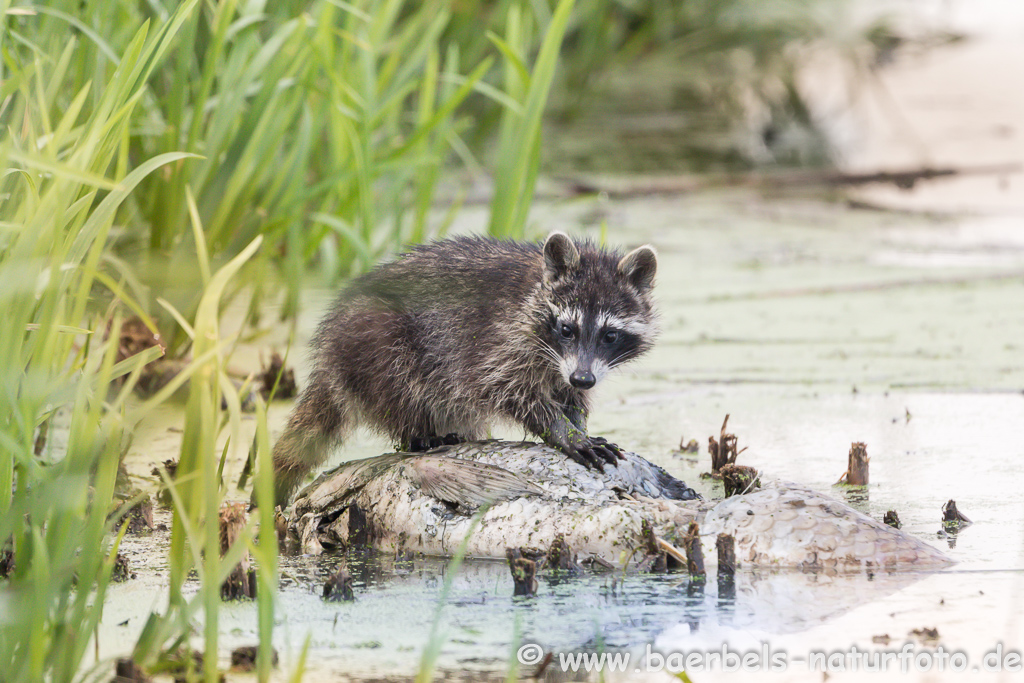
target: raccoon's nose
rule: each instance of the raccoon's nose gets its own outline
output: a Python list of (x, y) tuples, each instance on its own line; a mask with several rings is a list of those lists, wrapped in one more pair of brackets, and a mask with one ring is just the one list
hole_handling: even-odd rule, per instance
[(577, 370), (571, 374), (570, 379), (571, 386), (585, 390), (592, 388), (596, 383), (596, 378), (594, 374), (588, 371), (583, 371)]

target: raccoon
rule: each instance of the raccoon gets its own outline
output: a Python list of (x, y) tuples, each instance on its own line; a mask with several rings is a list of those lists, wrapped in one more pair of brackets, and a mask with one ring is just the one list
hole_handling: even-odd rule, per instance
[(489, 425), (498, 420), (517, 424), (585, 467), (600, 470), (622, 457), (618, 446), (586, 432), (591, 389), (612, 369), (647, 352), (656, 334), (656, 317), (651, 298), (657, 262), (655, 249), (644, 245), (624, 255), (554, 232), (541, 244), (476, 237), (460, 237), (422, 245), (350, 282), (320, 325), (312, 340), (312, 372), (273, 454), (276, 502), (284, 506), (300, 483), (359, 422), (395, 440), (401, 450), (424, 450), (444, 444), (485, 438)]

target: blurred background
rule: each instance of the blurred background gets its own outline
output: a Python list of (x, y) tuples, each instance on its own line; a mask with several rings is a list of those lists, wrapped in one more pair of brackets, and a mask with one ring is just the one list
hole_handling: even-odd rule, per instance
[[(289, 292), (285, 318), (295, 315), (300, 282), (312, 269), (331, 282), (359, 271), (405, 244), (442, 235), (464, 202), (492, 204), (485, 229), (497, 236), (547, 232), (527, 219), (537, 173), (542, 196), (687, 192), (740, 185), (768, 191), (811, 189), (858, 201), (924, 209), (1022, 208), (1016, 174), (1022, 151), (1013, 83), (1020, 79), (1022, 11), (1014, 2), (796, 0), (776, 1), (580, 0), (556, 32), (549, 31), (556, 5), (539, 1), (377, 2), (236, 2), (198, 3), (181, 14), (160, 54), (153, 56), (121, 116), (116, 155), (92, 160), (90, 172), (106, 177), (170, 151), (194, 154), (147, 174), (119, 207), (105, 253), (132, 275), (133, 295), (170, 328), (176, 323), (152, 302), (160, 295), (182, 309), (195, 310), (199, 274), (187, 268), (196, 250), (191, 220), (199, 222), (213, 262), (235, 255), (258, 234), (267, 239), (256, 260), (246, 267), (259, 297), (271, 282), (282, 282)], [(110, 78), (145, 22), (152, 36), (171, 21), (175, 3), (74, 1), (5, 9), (3, 122), (7, 146), (23, 168), (66, 165), (83, 128), (115, 114), (103, 101), (117, 83)], [(10, 217), (27, 202), (25, 175), (9, 172), (0, 185)], [(540, 50), (546, 35), (554, 42), (544, 64)], [(879, 172), (904, 172), (906, 177), (868, 179)], [(185, 341), (179, 331), (170, 336), (175, 354)]]

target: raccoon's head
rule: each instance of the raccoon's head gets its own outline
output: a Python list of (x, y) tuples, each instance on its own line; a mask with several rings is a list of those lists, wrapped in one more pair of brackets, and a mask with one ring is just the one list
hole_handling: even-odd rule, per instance
[(588, 242), (575, 242), (562, 232), (550, 234), (543, 247), (545, 302), (547, 307), (536, 331), (545, 344), (547, 353), (567, 383), (579, 390), (591, 389), (613, 368), (640, 355), (650, 348), (656, 333), (655, 315), (650, 297), (657, 265), (656, 253), (651, 246), (642, 246), (623, 256), (600, 248)]

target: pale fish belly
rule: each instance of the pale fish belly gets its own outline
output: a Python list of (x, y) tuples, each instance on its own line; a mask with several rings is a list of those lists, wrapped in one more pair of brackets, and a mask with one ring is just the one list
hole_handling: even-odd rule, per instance
[(544, 445), (495, 441), (464, 444), (423, 454), (391, 454), (345, 464), (324, 474), (298, 496), (290, 523), (302, 552), (313, 553), (365, 543), (387, 553), (417, 552), (450, 557), (465, 541), (467, 557), (503, 558), (506, 548), (548, 549), (560, 535), (582, 562), (591, 559), (614, 567), (635, 568), (647, 560), (650, 540), (645, 527), (660, 539), (681, 549), (690, 522), (700, 521), (706, 557), (713, 565), (715, 537), (721, 532), (734, 536), (739, 566), (818, 567), (855, 571), (864, 567), (930, 569), (952, 564), (942, 553), (910, 535), (877, 522), (840, 502), (804, 488), (783, 485), (719, 501), (700, 500), (681, 482), (634, 453), (604, 474), (586, 469)]

